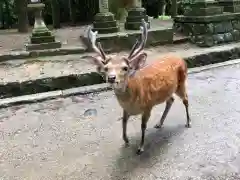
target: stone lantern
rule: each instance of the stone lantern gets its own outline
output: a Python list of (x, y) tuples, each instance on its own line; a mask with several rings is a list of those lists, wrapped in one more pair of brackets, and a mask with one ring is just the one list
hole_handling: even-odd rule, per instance
[(119, 27), (118, 26), (117, 21), (116, 21), (113, 13), (109, 12), (108, 0), (99, 0), (99, 13), (98, 13), (95, 15), (93, 25), (94, 31), (98, 31), (99, 34), (103, 34), (114, 33), (119, 31)]
[(55, 40), (55, 36), (52, 33), (47, 27), (44, 22), (42, 16), (42, 10), (44, 9), (45, 5), (46, 4), (41, 3), (41, 0), (31, 0), (31, 3), (27, 5), (29, 10), (34, 12), (35, 18), (34, 28), (33, 29), (32, 34), (30, 37), (30, 43), (26, 45), (26, 50), (34, 50), (53, 49), (62, 47), (60, 42)]
[(125, 29), (130, 30), (139, 30), (139, 28), (142, 22), (141, 21), (143, 18), (147, 23), (148, 21), (148, 28), (150, 28), (150, 23), (148, 17), (146, 13), (146, 9), (142, 7), (142, 0), (133, 0), (132, 3), (131, 7), (128, 11), (128, 15), (126, 19), (125, 25)]

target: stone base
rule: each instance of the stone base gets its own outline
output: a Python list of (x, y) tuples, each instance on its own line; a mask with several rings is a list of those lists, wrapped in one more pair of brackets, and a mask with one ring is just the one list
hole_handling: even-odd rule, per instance
[(134, 8), (129, 9), (127, 18), (126, 19), (125, 25), (125, 29), (130, 30), (139, 30), (140, 26), (142, 22), (141, 21), (143, 18), (147, 23), (148, 21), (149, 29), (150, 27), (150, 23), (148, 19), (148, 15), (147, 17), (145, 8), (136, 7)]
[(36, 44), (26, 44), (26, 50), (28, 51), (39, 50), (50, 49), (54, 49), (61, 48), (61, 42), (57, 41), (55, 42), (44, 43)]
[(223, 12), (223, 7), (206, 7), (208, 8), (202, 7), (193, 7), (189, 10), (184, 12), (184, 16), (210, 16), (218, 14), (222, 14)]
[(30, 43), (26, 45), (26, 50), (30, 51), (32, 50), (36, 50), (53, 49), (59, 48), (61, 47), (61, 43), (57, 41), (56, 43), (55, 38), (55, 37), (51, 32), (46, 26), (41, 26), (43, 27), (38, 27), (34, 29), (33, 30), (32, 34), (30, 38)]
[(218, 1), (221, 7), (222, 6), (224, 10), (224, 12), (228, 12), (235, 13), (240, 12), (240, 1), (238, 0), (218, 0)]
[(118, 28), (117, 21), (115, 19), (114, 14), (110, 13), (112, 12), (109, 12), (105, 13), (99, 13), (95, 15), (93, 25), (93, 29), (94, 31), (98, 31), (99, 34), (105, 34), (117, 32), (119, 31), (119, 26)]
[(51, 30), (50, 32), (47, 28), (37, 28), (39, 29), (34, 29), (32, 34), (30, 38), (31, 44), (35, 44), (46, 43), (55, 42), (55, 38), (53, 34), (52, 36)]
[[(104, 50), (107, 52), (117, 52), (123, 50), (130, 50), (135, 43), (137, 38), (139, 38), (140, 34), (140, 33), (139, 29), (138, 31), (132, 31), (122, 32), (105, 35), (101, 35), (97, 37), (97, 41), (100, 41)], [(173, 43), (173, 29), (171, 28), (167, 28), (165, 29), (161, 27), (158, 26), (153, 29), (150, 29), (148, 33), (148, 38), (147, 40), (146, 47), (160, 45), (165, 44), (169, 44)], [(92, 49), (89, 45), (88, 38), (87, 40), (87, 35), (83, 35), (85, 36), (79, 36), (82, 41), (87, 47), (88, 51), (91, 51)]]
[(37, 37), (31, 36), (30, 39), (32, 44), (36, 44), (47, 43), (55, 42), (55, 37), (53, 36), (43, 36)]
[(45, 25), (43, 21), (41, 22), (43, 23), (40, 27), (39, 25), (35, 27), (34, 28), (30, 37), (30, 43), (26, 45), (26, 49), (27, 51), (36, 50), (52, 49), (59, 48), (61, 47), (61, 43), (55, 41), (55, 37), (52, 33)]
[(219, 44), (226, 43), (234, 41), (239, 41), (240, 39), (240, 23), (239, 16), (240, 18), (240, 13), (223, 13), (223, 14), (211, 16), (176, 16), (174, 24), (174, 26), (177, 31), (185, 34), (191, 36), (191, 39), (192, 43), (199, 45), (197, 46), (206, 47), (210, 47)]
[(235, 13), (240, 12), (240, 5), (236, 5), (238, 6), (224, 6), (224, 11), (226, 12), (230, 12)]

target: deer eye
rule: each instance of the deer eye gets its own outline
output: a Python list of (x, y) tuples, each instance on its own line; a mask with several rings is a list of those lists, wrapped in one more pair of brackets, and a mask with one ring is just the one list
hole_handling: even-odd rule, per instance
[(121, 69), (124, 71), (128, 71), (128, 67), (126, 66)]
[(104, 71), (107, 72), (108, 71), (108, 67), (104, 67)]

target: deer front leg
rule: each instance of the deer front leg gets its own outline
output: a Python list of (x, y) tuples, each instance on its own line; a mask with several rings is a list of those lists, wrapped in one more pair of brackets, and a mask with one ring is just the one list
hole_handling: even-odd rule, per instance
[(144, 150), (145, 133), (145, 131), (147, 127), (147, 123), (150, 117), (151, 111), (152, 110), (145, 112), (144, 113), (142, 116), (141, 131), (142, 135), (141, 138), (141, 142), (137, 151), (137, 154), (140, 155)]
[(122, 125), (123, 134), (122, 134), (124, 142), (125, 142), (125, 146), (128, 147), (129, 146), (129, 142), (126, 131), (127, 131), (127, 122), (129, 118), (129, 114), (125, 111), (123, 110)]

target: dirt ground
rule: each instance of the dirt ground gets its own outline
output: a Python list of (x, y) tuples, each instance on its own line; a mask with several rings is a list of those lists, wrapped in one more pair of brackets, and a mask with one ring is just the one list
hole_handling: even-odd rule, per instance
[[(7, 52), (11, 51), (10, 50), (14, 51), (18, 51), (23, 49), (25, 44), (28, 42), (29, 42), (29, 37), (31, 34), (32, 28), (29, 28), (29, 32), (27, 33), (18, 33), (17, 30), (14, 29), (10, 30), (0, 30), (0, 53)], [(81, 46), (83, 45), (79, 39), (79, 37), (84, 31), (86, 27), (87, 26), (78, 26), (76, 27), (64, 27), (60, 29), (57, 29), (52, 31), (56, 37), (56, 40), (60, 40), (62, 42), (63, 46)]]
[[(28, 43), (32, 31), (32, 27), (31, 26), (28, 33), (18, 33), (16, 29), (4, 30), (0, 30), (0, 54), (3, 53), (11, 51), (19, 51), (24, 49), (24, 44)], [(83, 46), (83, 45), (79, 38), (81, 34), (83, 34), (88, 25), (81, 25), (73, 27), (67, 26), (63, 26), (59, 29), (52, 29), (50, 26), (49, 28), (57, 38), (55, 39), (61, 41), (63, 46)], [(151, 20), (151, 23), (154, 24), (154, 27), (157, 26), (164, 28), (168, 28), (172, 27), (172, 21), (170, 20), (163, 20), (165, 21), (157, 20)], [(123, 31), (123, 25), (121, 22), (120, 27), (121, 31)], [(180, 37), (175, 37), (178, 38)]]

